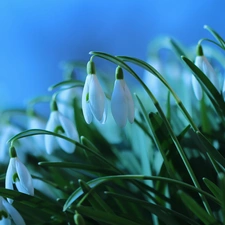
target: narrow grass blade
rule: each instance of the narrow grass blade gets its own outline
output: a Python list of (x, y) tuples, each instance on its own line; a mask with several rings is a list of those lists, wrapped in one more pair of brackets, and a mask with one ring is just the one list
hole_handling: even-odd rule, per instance
[[(77, 206), (76, 209), (79, 214), (80, 212), (80, 214), (93, 219), (96, 221), (101, 222), (103, 222), (107, 224), (114, 225), (139, 225), (142, 223), (132, 221), (130, 220), (114, 214), (109, 213), (99, 210), (94, 209), (91, 207), (81, 206)], [(143, 225), (145, 225), (144, 223)]]
[(208, 25), (204, 25), (204, 28), (208, 30), (215, 38), (220, 44), (220, 47), (225, 50), (225, 42), (221, 36), (215, 31), (210, 27)]
[(73, 169), (89, 171), (94, 172), (98, 172), (102, 174), (106, 174), (111, 175), (115, 173), (115, 171), (107, 168), (105, 168), (94, 166), (87, 164), (81, 163), (63, 162), (40, 162), (38, 163), (40, 166), (49, 167), (68, 168), (73, 168)]
[(81, 205), (83, 203), (83, 199), (87, 199), (93, 207), (94, 209), (99, 210), (104, 210), (106, 212), (114, 214), (113, 210), (107, 205), (105, 201), (101, 199), (101, 197), (94, 191), (90, 191), (92, 190), (89, 185), (84, 182), (85, 181), (80, 180), (78, 181), (80, 185), (80, 186), (83, 191), (85, 195), (89, 195), (88, 198), (86, 196), (82, 199), (79, 201), (78, 205)]
[(191, 211), (206, 225), (217, 224), (218, 220), (217, 222), (216, 220), (213, 216), (208, 214), (194, 199), (185, 193), (181, 191), (178, 192), (180, 198), (186, 207)]
[(220, 202), (221, 202), (221, 198), (222, 194), (221, 190), (218, 186), (208, 179), (207, 178), (203, 178), (203, 180), (206, 185), (213, 194), (218, 200)]
[[(87, 182), (87, 183), (92, 189), (93, 190), (99, 186), (109, 181), (114, 182), (122, 180), (134, 181), (135, 180), (155, 180), (155, 181), (159, 180), (168, 184), (171, 183), (175, 184), (179, 186), (180, 185), (184, 188), (203, 194), (204, 196), (209, 198), (218, 204), (218, 200), (213, 196), (206, 192), (200, 189), (193, 186), (180, 181), (163, 177), (153, 176), (133, 175), (117, 175), (115, 176), (109, 176), (97, 178)], [(83, 194), (83, 192), (81, 188), (78, 188), (71, 194), (64, 205), (63, 210), (66, 211), (73, 203), (75, 201)]]

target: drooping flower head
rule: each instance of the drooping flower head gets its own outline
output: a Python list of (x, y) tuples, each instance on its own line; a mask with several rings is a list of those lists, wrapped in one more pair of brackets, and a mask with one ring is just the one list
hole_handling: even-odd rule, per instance
[[(51, 111), (49, 119), (46, 126), (46, 130), (53, 132), (58, 133), (67, 137), (75, 141), (79, 141), (79, 138), (77, 130), (74, 123), (66, 117), (61, 114), (58, 110), (58, 108), (55, 99), (53, 99), (52, 102), (51, 107)], [(45, 145), (47, 153), (50, 154), (55, 150), (60, 148), (64, 150), (64, 151), (68, 153), (72, 153), (74, 152), (76, 147), (74, 143), (68, 141), (62, 138), (56, 137), (52, 135), (45, 135)]]
[[(218, 91), (220, 91), (219, 79), (215, 71), (207, 59), (204, 55), (201, 45), (198, 45), (197, 48), (197, 55), (195, 59), (195, 64), (209, 79)], [(192, 84), (195, 95), (198, 100), (201, 100), (203, 95), (202, 89), (201, 86), (193, 74), (192, 76)]]
[(134, 104), (132, 96), (130, 92), (124, 79), (123, 72), (121, 67), (117, 67), (116, 71), (114, 87), (111, 99), (111, 108), (112, 114), (116, 122), (120, 127), (124, 127), (126, 125), (127, 119), (128, 119), (130, 123), (133, 123), (134, 119)]
[(87, 65), (87, 74), (88, 74), (86, 78), (82, 95), (82, 108), (85, 121), (89, 124), (93, 121), (93, 118), (95, 118), (103, 124), (105, 123), (107, 116), (106, 99), (105, 95), (96, 75), (94, 63), (90, 60)]
[(0, 224), (5, 225), (11, 225), (11, 220), (13, 220), (16, 225), (25, 225), (25, 222), (22, 217), (17, 210), (2, 197), (0, 195)]
[[(17, 156), (15, 148), (12, 145), (10, 148), (10, 161), (7, 169), (5, 183), (5, 188), (13, 190), (14, 189), (13, 185), (14, 183), (19, 192), (21, 192), (30, 195), (34, 195), (34, 190), (32, 178), (28, 170), (25, 165), (21, 162)], [(12, 200), (10, 199), (8, 199), (11, 204)]]

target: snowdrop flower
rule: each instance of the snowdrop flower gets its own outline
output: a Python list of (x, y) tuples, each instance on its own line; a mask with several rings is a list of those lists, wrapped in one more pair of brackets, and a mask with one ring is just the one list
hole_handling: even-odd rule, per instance
[(101, 86), (96, 75), (95, 74), (95, 69), (93, 61), (89, 61), (87, 65), (87, 74), (88, 74), (86, 78), (82, 95), (82, 107), (83, 113), (86, 123), (90, 124), (93, 120), (93, 116), (94, 117), (103, 124), (104, 124), (106, 120), (107, 114), (106, 109), (107, 111), (106, 102), (106, 98)]
[(11, 225), (11, 220), (13, 220), (16, 225), (25, 225), (25, 223), (22, 217), (17, 210), (2, 197), (0, 195), (0, 224), (3, 225)]
[[(197, 55), (195, 61), (195, 65), (207, 76), (218, 91), (220, 91), (219, 79), (215, 71), (207, 59), (204, 55), (201, 45), (198, 45), (197, 50)], [(195, 95), (198, 100), (201, 100), (203, 95), (201, 86), (193, 74), (192, 77), (192, 84)]]
[(64, 89), (59, 92), (57, 96), (57, 101), (58, 111), (68, 118), (69, 119), (75, 123), (74, 100), (76, 97), (81, 97), (78, 95), (80, 95), (79, 91), (80, 91), (78, 87), (70, 87), (69, 85), (65, 85)]
[[(27, 129), (45, 129), (46, 125), (46, 121), (40, 117), (34, 114), (30, 114), (28, 118), (27, 125)], [(32, 142), (33, 140), (35, 143), (35, 151), (32, 152), (33, 155), (38, 156), (42, 155), (45, 150), (44, 138), (43, 135), (35, 135), (30, 137)]]
[(8, 140), (12, 137), (21, 132), (22, 130), (12, 124), (6, 123), (8, 124), (4, 124), (1, 128), (2, 128), (0, 136), (0, 162), (2, 163), (6, 163), (7, 165), (9, 158), (8, 151), (9, 147), (7, 143)]
[(134, 119), (134, 104), (131, 93), (130, 92), (127, 86), (123, 76), (123, 72), (121, 67), (117, 67), (116, 72), (116, 79), (114, 85), (114, 87), (111, 99), (111, 108), (112, 114), (116, 122), (120, 127), (124, 127), (126, 125), (127, 119), (128, 119), (130, 123), (133, 123)]
[[(13, 190), (13, 184), (15, 184), (18, 191), (29, 195), (34, 195), (34, 189), (33, 185), (32, 178), (29, 172), (25, 166), (19, 159), (17, 156), (15, 148), (13, 147), (14, 146), (10, 147), (10, 161), (7, 169), (5, 183), (5, 188)], [(12, 203), (12, 199), (8, 199), (10, 203)]]
[(222, 92), (224, 101), (225, 101), (225, 79), (224, 79)]
[[(79, 138), (78, 133), (73, 122), (61, 114), (58, 110), (55, 100), (53, 100), (52, 103), (52, 111), (46, 126), (46, 130), (58, 133), (76, 141), (79, 141)], [(72, 153), (74, 152), (76, 147), (75, 144), (68, 141), (62, 138), (56, 137), (52, 135), (45, 135), (45, 145), (47, 153), (50, 154), (55, 150), (60, 148), (64, 150), (64, 151), (68, 153)]]

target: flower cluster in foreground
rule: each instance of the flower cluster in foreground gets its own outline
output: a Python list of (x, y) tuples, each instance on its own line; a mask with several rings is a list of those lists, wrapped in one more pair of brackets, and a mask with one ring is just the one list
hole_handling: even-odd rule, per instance
[[(174, 41), (166, 42), (164, 38), (154, 51), (154, 59), (149, 54), (149, 60), (145, 61), (127, 56), (115, 56), (100, 52), (92, 52), (91, 60), (82, 66), (82, 70), (87, 69), (85, 82), (76, 79), (72, 75), (67, 79), (50, 87), (49, 90), (60, 88), (51, 96), (42, 96), (31, 101), (24, 110), (6, 110), (1, 113), (0, 146), (0, 184), (5, 187), (0, 189), (0, 225), (50, 224), (55, 225), (70, 224), (83, 225), (88, 224), (137, 225), (142, 224), (195, 225), (224, 224), (225, 169), (224, 146), (225, 111), (224, 90), (224, 57), (219, 56), (210, 48), (204, 48), (204, 56), (201, 44), (204, 39), (198, 42), (197, 57), (191, 48), (184, 50)], [(94, 57), (102, 58), (117, 65), (115, 72), (115, 81), (104, 86), (113, 88), (105, 94), (95, 70)], [(141, 89), (136, 85), (136, 106), (124, 75), (125, 70), (139, 82)], [(47, 117), (43, 116), (34, 110), (34, 104), (47, 101), (51, 106)], [(213, 30), (209, 29), (217, 40), (216, 45), (225, 50), (225, 41)], [(146, 80), (142, 79), (138, 69), (145, 69)], [(76, 63), (70, 62), (68, 71), (75, 70)], [(180, 58), (174, 56), (171, 45)]]

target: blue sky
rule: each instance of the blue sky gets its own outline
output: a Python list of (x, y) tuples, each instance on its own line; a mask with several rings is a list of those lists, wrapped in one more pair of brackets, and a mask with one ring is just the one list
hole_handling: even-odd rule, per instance
[(33, 1), (23, 0), (19, 1), (13, 0), (8, 0), (0, 2), (0, 25), (1, 29), (0, 38), (0, 94), (4, 96), (0, 103), (0, 106), (11, 105), (21, 106), (27, 100), (38, 95), (46, 94), (49, 86), (60, 81), (62, 77), (62, 72), (59, 68), (59, 63), (64, 60), (88, 60), (89, 57), (88, 52), (92, 50), (102, 51), (117, 55), (129, 55), (145, 59), (147, 52), (147, 47), (149, 42), (159, 35), (165, 35), (174, 37), (187, 45), (196, 43), (201, 38), (210, 36), (207, 31), (203, 29), (203, 25), (208, 24), (216, 30), (223, 36), (225, 36), (224, 24), (225, 22), (225, 2), (222, 0), (200, 0), (196, 1), (192, 0), (187, 1), (163, 0), (156, 1), (150, 0), (109, 0), (105, 1), (101, 0), (67, 0), (63, 1), (57, 0)]

